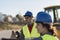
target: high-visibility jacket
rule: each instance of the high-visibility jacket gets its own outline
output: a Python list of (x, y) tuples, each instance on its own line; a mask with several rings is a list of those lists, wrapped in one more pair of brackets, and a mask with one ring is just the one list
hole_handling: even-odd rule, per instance
[(28, 25), (25, 25), (23, 28), (23, 33), (26, 39), (27, 38), (33, 38), (41, 36), (40, 35), (37, 31), (36, 27), (36, 23), (34, 23), (31, 33), (29, 32)]
[(54, 36), (46, 34), (42, 36), (42, 39), (45, 40), (57, 40)]
[(37, 38), (32, 39), (34, 40), (59, 40), (57, 39), (53, 36), (51, 35), (46, 34)]

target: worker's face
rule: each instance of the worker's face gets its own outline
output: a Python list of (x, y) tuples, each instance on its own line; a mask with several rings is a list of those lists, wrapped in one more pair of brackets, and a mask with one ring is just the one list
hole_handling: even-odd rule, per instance
[(53, 31), (54, 29), (54, 34), (58, 36), (59, 36), (58, 31), (56, 28), (56, 26), (52, 26)]
[(36, 26), (38, 33), (43, 33), (44, 31), (43, 25), (41, 23), (37, 23), (37, 26)]
[(30, 21), (31, 23), (32, 17), (26, 16), (25, 16), (25, 21), (29, 23)]

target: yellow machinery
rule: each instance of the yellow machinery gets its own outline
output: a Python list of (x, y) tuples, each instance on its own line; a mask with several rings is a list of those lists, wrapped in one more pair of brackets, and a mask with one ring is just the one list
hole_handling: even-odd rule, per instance
[(56, 35), (59, 39), (60, 40), (60, 5), (55, 5), (57, 6), (52, 6), (46, 7), (44, 8), (45, 12), (49, 13), (51, 16), (53, 23), (53, 25), (56, 27), (53, 27), (53, 29)]

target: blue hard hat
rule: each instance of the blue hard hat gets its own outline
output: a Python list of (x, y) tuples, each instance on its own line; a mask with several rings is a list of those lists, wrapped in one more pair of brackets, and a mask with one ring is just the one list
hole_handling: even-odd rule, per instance
[(32, 12), (28, 11), (27, 11), (24, 16), (29, 16), (29, 17), (33, 16)]
[(40, 22), (47, 23), (51, 23), (52, 21), (51, 17), (48, 13), (44, 12), (38, 12), (37, 16), (36, 17), (36, 22)]

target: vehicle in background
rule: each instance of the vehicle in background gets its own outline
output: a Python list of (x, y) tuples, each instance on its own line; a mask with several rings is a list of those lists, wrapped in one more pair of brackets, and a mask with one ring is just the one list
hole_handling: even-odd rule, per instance
[(54, 5), (56, 6), (52, 6), (46, 7), (44, 8), (45, 12), (49, 13), (51, 16), (53, 24), (53, 26), (56, 26), (52, 28), (54, 28), (54, 31), (57, 37), (60, 39), (60, 5)]

